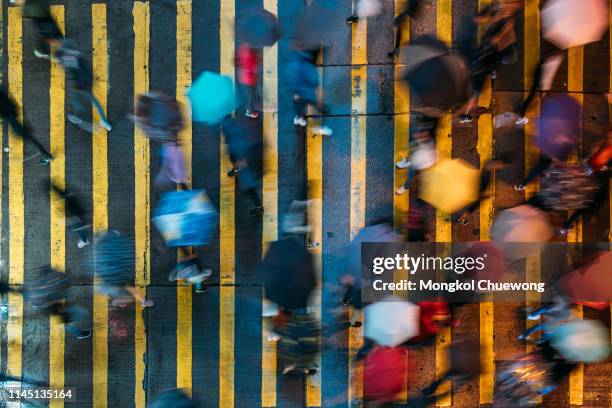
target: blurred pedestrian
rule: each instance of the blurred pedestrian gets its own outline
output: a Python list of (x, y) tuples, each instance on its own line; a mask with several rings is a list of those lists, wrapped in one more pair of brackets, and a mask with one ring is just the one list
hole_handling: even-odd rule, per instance
[(74, 192), (69, 191), (60, 187), (54, 183), (50, 183), (52, 193), (57, 195), (64, 200), (65, 215), (66, 219), (66, 224), (73, 232), (77, 233), (79, 240), (76, 246), (80, 249), (90, 245), (90, 244), (86, 230), (91, 226), (84, 221), (85, 212)]
[(162, 143), (159, 152), (161, 164), (159, 172), (155, 178), (155, 186), (163, 191), (175, 191), (177, 187), (183, 190), (189, 189), (185, 166), (185, 159), (182, 147), (177, 140)]
[(203, 268), (201, 258), (196, 254), (192, 253), (185, 247), (179, 247), (184, 256), (182, 258), (177, 264), (175, 268), (171, 272), (169, 276), (169, 281), (182, 281), (194, 287), (195, 292), (202, 293), (206, 291), (206, 289), (203, 285), (204, 281), (212, 275), (212, 270)]
[(186, 392), (180, 389), (172, 389), (160, 393), (150, 405), (147, 406), (150, 408), (196, 408), (197, 406), (191, 399)]
[(113, 130), (106, 117), (103, 109), (100, 103), (92, 93), (93, 79), (90, 68), (81, 53), (77, 50), (75, 42), (71, 39), (67, 38), (61, 41), (60, 46), (57, 50), (55, 56), (61, 65), (72, 80), (73, 89), (69, 93), (69, 100), (71, 107), (71, 112), (67, 117), (70, 122), (86, 130), (93, 131), (93, 124), (90, 128), (84, 117), (90, 113), (92, 103), (100, 117), (100, 125), (108, 131)]
[[(324, 104), (319, 87), (319, 74), (315, 62), (315, 56), (316, 52), (293, 49), (290, 54), (289, 61), (286, 66), (286, 73), (288, 80), (288, 88), (292, 95), (295, 114), (293, 122), (296, 126), (307, 127), (306, 112), (307, 106), (310, 105), (317, 109), (321, 114), (325, 114), (329, 112), (331, 108)], [(326, 126), (319, 126), (314, 129), (314, 133), (319, 133), (325, 136), (329, 136), (333, 134), (333, 130)]]
[(260, 115), (255, 109), (255, 104), (257, 100), (257, 85), (258, 79), (259, 57), (258, 50), (246, 43), (241, 43), (237, 50), (236, 64), (238, 85), (240, 90), (245, 108), (245, 116), (255, 119)]
[(350, 24), (358, 22), (360, 18), (374, 17), (382, 12), (382, 6), (379, 0), (352, 0), (352, 14), (346, 19), (346, 23)]
[(398, 55), (401, 44), (402, 35), (404, 22), (408, 20), (414, 16), (418, 10), (419, 5), (421, 0), (408, 0), (405, 4), (403, 9), (400, 9), (400, 11), (394, 19), (395, 37), (394, 47), (392, 51), (388, 53), (389, 58), (392, 58)]
[(177, 138), (177, 134), (183, 127), (183, 122), (180, 108), (178, 102), (173, 98), (161, 91), (152, 91), (145, 94), (139, 95), (135, 114), (133, 118), (135, 125), (144, 131), (145, 135), (152, 140), (167, 142), (174, 142)]
[(225, 136), (225, 142), (228, 147), (229, 156), (232, 163), (232, 167), (227, 174), (230, 177), (237, 177), (240, 190), (245, 192), (256, 208), (251, 211), (251, 215), (255, 217), (264, 214), (263, 204), (259, 193), (257, 189), (259, 183), (252, 159), (255, 153), (256, 148), (260, 145), (257, 133), (257, 129), (253, 123), (248, 123), (244, 119), (228, 117), (222, 124), (222, 130)]
[(51, 14), (49, 0), (17, 0), (17, 4), (22, 5), (22, 16), (26, 19), (31, 20), (35, 25), (38, 35), (36, 46), (34, 53), (37, 58), (50, 58), (50, 45), (56, 45), (63, 37), (63, 35)]
[(301, 374), (310, 375), (316, 373), (315, 358), (320, 349), (320, 323), (313, 314), (308, 314), (304, 308), (303, 310), (284, 311), (285, 320), (281, 325), (277, 324), (274, 330), (280, 337), (277, 347), (280, 356), (285, 365), (282, 371), (283, 375), (292, 374)]
[(398, 169), (408, 169), (408, 173), (404, 184), (396, 190), (396, 194), (401, 195), (405, 194), (408, 190), (413, 179), (423, 170), (431, 167), (436, 164), (438, 157), (433, 134), (434, 136), (437, 123), (437, 119), (418, 114), (415, 127), (410, 132), (410, 156), (403, 159), (395, 164)]
[(57, 316), (64, 322), (66, 331), (72, 334), (79, 340), (90, 337), (92, 333), (92, 329), (86, 330), (79, 328), (79, 323), (85, 319), (87, 313), (84, 309), (74, 306), (67, 306), (64, 300), (70, 287), (66, 274), (60, 272), (52, 269), (49, 264), (34, 271), (34, 274), (27, 281), (24, 287), (24, 296), (35, 308), (48, 314)]
[(41, 157), (40, 162), (41, 164), (45, 165), (52, 161), (53, 157), (32, 134), (25, 124), (20, 123), (17, 117), (17, 107), (15, 103), (8, 94), (4, 88), (0, 88), (0, 114), (12, 129), (15, 135), (22, 138), (25, 141), (32, 143), (39, 153)]

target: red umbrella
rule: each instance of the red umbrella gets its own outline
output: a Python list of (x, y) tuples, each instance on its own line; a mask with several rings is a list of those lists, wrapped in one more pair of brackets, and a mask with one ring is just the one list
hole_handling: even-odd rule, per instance
[(611, 278), (612, 252), (606, 251), (597, 257), (588, 265), (577, 269), (562, 277), (559, 282), (560, 286), (571, 298), (575, 302), (607, 302), (612, 301), (612, 280)]
[(402, 347), (397, 347), (393, 348), (378, 346), (364, 359), (363, 382), (363, 391), (364, 399), (371, 401), (382, 402), (391, 402), (395, 400), (398, 394), (402, 391), (407, 378), (408, 365), (407, 362), (407, 350)]

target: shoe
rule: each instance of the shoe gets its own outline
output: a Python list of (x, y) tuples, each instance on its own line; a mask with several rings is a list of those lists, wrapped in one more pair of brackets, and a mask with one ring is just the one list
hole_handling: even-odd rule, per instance
[(149, 299), (146, 299), (142, 301), (141, 302), (142, 307), (150, 307), (154, 306), (154, 302), (153, 301)]
[(466, 115), (461, 115), (459, 122), (463, 124), (467, 123), (471, 123), (473, 121), (474, 117), (473, 115), (465, 114)]
[(77, 244), (77, 246), (80, 250), (81, 249), (91, 244), (90, 243), (88, 240), (79, 240)]
[(266, 340), (270, 342), (278, 342), (280, 340), (280, 336), (278, 334), (274, 333), (275, 334), (270, 334), (266, 336)]
[(93, 331), (90, 329), (88, 330), (81, 330), (81, 333), (75, 337), (79, 340), (82, 340), (91, 337)]
[(346, 23), (350, 25), (359, 21), (359, 20), (358, 16), (354, 15), (350, 15), (346, 20)]
[(396, 163), (396, 167), (399, 169), (404, 169), (409, 167), (411, 163), (411, 161), (407, 159), (404, 159)]
[(37, 58), (41, 58), (50, 59), (50, 57), (48, 53), (45, 53), (40, 51), (36, 49), (34, 50), (34, 54)]
[(489, 77), (493, 80), (495, 80), (497, 76), (497, 72), (495, 70), (493, 71), (489, 74)]
[(324, 136), (330, 136), (333, 134), (333, 130), (330, 128), (326, 126), (318, 126), (313, 129), (314, 132), (320, 134)]
[(104, 120), (100, 120), (100, 123), (102, 127), (104, 127), (109, 133), (112, 129), (110, 123)]
[(523, 126), (529, 123), (529, 119), (526, 117), (521, 117), (517, 120), (516, 120), (515, 124), (519, 126)]
[(304, 117), (296, 116), (295, 116), (293, 120), (293, 124), (297, 126), (305, 127), (307, 126), (307, 122), (305, 118)]
[(392, 51), (387, 54), (390, 59), (392, 59), (398, 55), (399, 51), (399, 49), (398, 51), (397, 49)]
[(264, 208), (263, 206), (259, 206), (259, 207), (254, 208), (250, 213), (251, 216), (256, 217), (264, 214)]
[(51, 156), (45, 156), (40, 159), (40, 164), (44, 165), (48, 165), (50, 162), (54, 160), (55, 159)]
[(526, 185), (520, 184), (522, 183), (518, 183), (514, 185), (514, 190), (518, 191), (522, 191), (526, 189)]
[(199, 283), (194, 284), (194, 291), (197, 293), (203, 293), (207, 291), (207, 288), (201, 284), (203, 283), (201, 282), (197, 282)]
[(77, 116), (70, 114), (66, 116), (70, 122), (76, 125), (81, 125), (85, 122)]
[(255, 119), (258, 118), (259, 114), (257, 111), (253, 111), (247, 110), (246, 109), (245, 114), (247, 117)]
[(357, 322), (349, 323), (350, 328), (351, 327), (356, 328), (362, 327), (361, 326), (364, 324), (360, 321), (355, 321)]
[(239, 170), (240, 169), (232, 168), (231, 170), (227, 172), (227, 176), (232, 177), (236, 176), (238, 174)]
[(459, 225), (464, 226), (468, 224), (468, 220), (466, 218), (460, 217), (454, 222)]
[(405, 188), (402, 184), (396, 191), (397, 196), (398, 195), (402, 195), (409, 191), (407, 190), (409, 189)]

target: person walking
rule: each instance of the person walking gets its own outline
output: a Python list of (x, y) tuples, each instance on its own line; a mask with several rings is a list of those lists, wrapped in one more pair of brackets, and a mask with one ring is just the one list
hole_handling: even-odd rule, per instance
[(397, 15), (394, 20), (395, 34), (395, 38), (394, 47), (392, 51), (388, 53), (388, 57), (392, 58), (398, 55), (402, 37), (403, 29), (403, 23), (408, 19), (414, 16), (418, 10), (419, 2), (421, 0), (408, 0), (403, 9)]
[(73, 84), (72, 92), (68, 93), (72, 112), (67, 117), (70, 122), (86, 130), (93, 131), (93, 125), (89, 126), (83, 118), (88, 112), (92, 103), (100, 117), (100, 125), (108, 131), (113, 130), (107, 119), (103, 109), (100, 103), (91, 91), (93, 80), (89, 67), (81, 53), (76, 48), (76, 44), (72, 39), (66, 38), (61, 43), (55, 55), (61, 65), (72, 80)]
[(25, 124), (20, 123), (17, 117), (17, 107), (4, 88), (0, 88), (0, 114), (14, 131), (14, 134), (26, 141), (31, 142), (38, 151), (41, 157), (40, 162), (41, 164), (45, 165), (52, 161), (53, 157), (32, 134)]
[(90, 243), (86, 230), (91, 226), (85, 223), (84, 218), (84, 211), (74, 193), (61, 188), (55, 184), (50, 183), (51, 191), (64, 200), (65, 204), (66, 225), (74, 232), (78, 234), (79, 240), (76, 246), (81, 249), (91, 244)]
[(63, 35), (51, 14), (49, 0), (18, 0), (17, 4), (22, 5), (22, 17), (33, 22), (38, 33), (38, 37), (34, 53), (37, 58), (50, 58), (51, 46), (57, 44), (63, 37)]
[(259, 57), (257, 49), (244, 42), (239, 45), (237, 52), (236, 62), (238, 85), (242, 96), (245, 109), (245, 116), (255, 119), (260, 115), (254, 108), (257, 97), (257, 89)]

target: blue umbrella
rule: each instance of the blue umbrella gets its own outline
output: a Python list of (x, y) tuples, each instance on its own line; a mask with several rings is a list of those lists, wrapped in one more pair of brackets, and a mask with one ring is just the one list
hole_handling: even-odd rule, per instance
[(205, 71), (194, 81), (187, 94), (191, 102), (192, 112), (192, 119), (197, 122), (202, 122), (211, 125), (221, 122), (224, 118), (235, 110), (237, 106), (237, 99), (232, 79), (227, 76), (223, 76), (213, 72)]
[(217, 224), (217, 215), (204, 190), (190, 190), (165, 193), (161, 198), (153, 215), (153, 222), (162, 235), (168, 246), (195, 246), (208, 244), (212, 238)]

